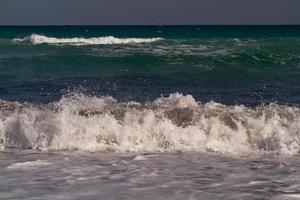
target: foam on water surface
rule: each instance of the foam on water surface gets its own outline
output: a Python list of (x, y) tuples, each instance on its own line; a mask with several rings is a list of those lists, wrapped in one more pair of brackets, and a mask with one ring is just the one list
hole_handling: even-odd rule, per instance
[(85, 45), (97, 45), (116, 44), (135, 44), (144, 43), (155, 42), (163, 39), (161, 38), (116, 38), (112, 36), (102, 37), (84, 38), (80, 37), (70, 38), (61, 38), (49, 37), (41, 35), (36, 34), (32, 34), (31, 36), (23, 38), (16, 38), (12, 40), (15, 42), (22, 42), (27, 41), (35, 45), (42, 44), (48, 44), (69, 45), (74, 45), (78, 46)]
[(0, 194), (3, 199), (50, 199), (97, 199), (105, 197), (107, 199), (218, 199), (299, 199), (299, 160), (292, 156), (249, 156), (242, 158), (205, 153), (177, 153), (141, 154), (135, 154), (72, 152), (60, 152), (48, 154), (40, 153), (24, 153), (16, 152), (7, 154), (7, 159), (1, 162), (0, 169)]
[(38, 168), (47, 166), (51, 164), (51, 163), (44, 160), (37, 160), (35, 161), (29, 161), (21, 163), (14, 163), (8, 166), (7, 169), (12, 170), (26, 170)]
[(166, 97), (161, 97), (151, 102), (142, 103), (134, 102), (119, 102), (111, 97), (105, 97), (87, 96), (80, 94), (67, 95), (59, 101), (44, 105), (37, 105), (28, 103), (22, 104), (15, 102), (1, 102), (0, 115), (0, 132), (1, 142), (4, 149), (36, 149), (45, 151), (52, 150), (76, 150), (108, 152), (214, 152), (239, 155), (256, 153), (293, 154), (298, 154), (300, 149), (300, 108), (274, 104), (249, 108), (242, 105), (228, 106), (213, 102), (202, 104), (189, 95), (185, 96), (177, 93)]
[(300, 198), (300, 194), (288, 194), (286, 195), (280, 195), (276, 196), (273, 198), (271, 199), (274, 200), (299, 200)]

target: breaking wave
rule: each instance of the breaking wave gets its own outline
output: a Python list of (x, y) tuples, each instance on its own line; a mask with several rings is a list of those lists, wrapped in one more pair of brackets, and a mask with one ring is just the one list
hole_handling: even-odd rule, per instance
[(287, 154), (297, 154), (300, 150), (300, 108), (292, 107), (274, 104), (253, 108), (249, 108), (242, 105), (228, 106), (213, 102), (203, 104), (196, 101), (191, 95), (172, 94), (168, 97), (161, 97), (151, 102), (142, 103), (134, 102), (119, 102), (111, 97), (103, 97), (87, 96), (80, 94), (69, 94), (58, 101), (45, 105), (38, 105), (27, 103), (0, 101), (0, 146), (4, 149), (33, 149), (45, 151), (52, 150), (75, 150), (109, 152), (175, 152), (179, 151), (186, 152), (214, 152), (239, 155), (240, 154), (264, 153)]
[(135, 44), (146, 43), (155, 42), (163, 39), (161, 38), (116, 38), (112, 36), (103, 37), (83, 38), (79, 37), (71, 38), (63, 38), (47, 37), (42, 35), (32, 34), (31, 36), (23, 38), (17, 38), (13, 39), (13, 42), (29, 42), (35, 45), (42, 44), (46, 44), (67, 45), (74, 45), (78, 46), (85, 45), (96, 45), (115, 44)]

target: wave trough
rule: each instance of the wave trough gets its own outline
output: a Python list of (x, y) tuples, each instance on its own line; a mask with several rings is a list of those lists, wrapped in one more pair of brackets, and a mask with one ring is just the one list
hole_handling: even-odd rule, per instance
[(77, 46), (88, 45), (105, 45), (112, 44), (110, 45), (119, 44), (136, 44), (147, 43), (156, 42), (162, 40), (162, 38), (117, 38), (112, 36), (102, 37), (82, 38), (83, 37), (67, 38), (61, 38), (49, 37), (41, 35), (36, 34), (32, 34), (31, 36), (23, 38), (17, 38), (13, 39), (13, 42), (29, 42), (35, 45), (44, 44), (65, 45), (73, 45)]

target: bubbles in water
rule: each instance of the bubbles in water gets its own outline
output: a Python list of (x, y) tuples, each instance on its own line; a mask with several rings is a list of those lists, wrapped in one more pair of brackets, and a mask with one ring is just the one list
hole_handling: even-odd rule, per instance
[(0, 105), (0, 135), (3, 148), (51, 150), (79, 150), (109, 152), (173, 152), (177, 151), (190, 152), (204, 152), (208, 151), (233, 154), (269, 153), (288, 154), (295, 154), (299, 152), (300, 142), (300, 108), (273, 104), (251, 108), (240, 105), (228, 106), (213, 102), (203, 104), (197, 101), (190, 95), (172, 94), (168, 97), (161, 97), (151, 102), (142, 103), (134, 102), (119, 102), (111, 97), (97, 97), (74, 93), (65, 96), (59, 101), (44, 105), (24, 104), (2, 101)]

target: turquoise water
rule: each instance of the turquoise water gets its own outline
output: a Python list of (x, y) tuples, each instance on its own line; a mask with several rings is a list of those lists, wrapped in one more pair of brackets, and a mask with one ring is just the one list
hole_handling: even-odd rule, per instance
[[(300, 86), (298, 82), (300, 73), (300, 27), (296, 26), (253, 26), (188, 26), (126, 27), (0, 27), (0, 98), (7, 100), (37, 102), (48, 103), (61, 98), (67, 91), (80, 89), (91, 95), (109, 95), (123, 101), (133, 100), (138, 101), (145, 101), (152, 100), (160, 96), (176, 92), (193, 95), (194, 98), (203, 102), (214, 100), (228, 105), (241, 104), (252, 106), (273, 102), (284, 104), (298, 105), (300, 101)], [(12, 42), (17, 38), (29, 37), (33, 34), (36, 34), (59, 39), (80, 37), (85, 38), (112, 36), (119, 38), (162, 38), (162, 40), (138, 44), (100, 44), (86, 45), (46, 43), (34, 44), (28, 40), (24, 41)]]

